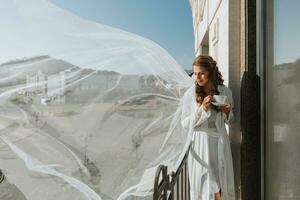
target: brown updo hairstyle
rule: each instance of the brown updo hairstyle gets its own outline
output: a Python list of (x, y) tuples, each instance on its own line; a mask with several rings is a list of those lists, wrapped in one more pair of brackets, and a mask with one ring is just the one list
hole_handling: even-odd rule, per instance
[(208, 95), (219, 95), (218, 86), (219, 85), (223, 85), (224, 80), (223, 79), (222, 75), (218, 69), (216, 61), (211, 57), (207, 55), (200, 55), (196, 57), (193, 63), (193, 66), (203, 67), (208, 71), (209, 77), (208, 77), (210, 82), (212, 83), (213, 87), (209, 94), (206, 94), (203, 87), (197, 84), (199, 83), (195, 82), (195, 87), (196, 99), (197, 103), (202, 104), (203, 99)]

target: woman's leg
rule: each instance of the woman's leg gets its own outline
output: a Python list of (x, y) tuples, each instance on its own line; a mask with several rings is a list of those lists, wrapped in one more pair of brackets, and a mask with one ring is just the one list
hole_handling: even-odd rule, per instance
[(222, 200), (221, 193), (222, 192), (219, 192), (215, 193), (215, 200)]

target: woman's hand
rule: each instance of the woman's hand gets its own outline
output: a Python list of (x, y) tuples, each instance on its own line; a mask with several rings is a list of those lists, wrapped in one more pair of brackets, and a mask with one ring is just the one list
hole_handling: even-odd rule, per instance
[(231, 109), (231, 105), (227, 102), (226, 103), (225, 101), (224, 106), (220, 107), (221, 112), (225, 113), (228, 119), (228, 117), (229, 113)]
[(208, 110), (210, 106), (212, 101), (213, 101), (213, 96), (209, 95), (205, 97), (202, 103), (202, 105), (205, 111), (207, 111)]

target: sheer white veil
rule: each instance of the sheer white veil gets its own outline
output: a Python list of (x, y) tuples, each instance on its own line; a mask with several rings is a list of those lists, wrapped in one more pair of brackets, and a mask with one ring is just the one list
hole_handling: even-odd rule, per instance
[(155, 170), (159, 164), (169, 165), (169, 170), (176, 170), (189, 144), (189, 131), (184, 131), (180, 123), (183, 93), (193, 86), (194, 81), (174, 59), (160, 46), (148, 39), (125, 31), (83, 19), (45, 0), (15, 0), (6, 2), (7, 6), (0, 6), (0, 44), (0, 167), (5, 173), (10, 182), (18, 186), (29, 200), (52, 199), (127, 199), (133, 196), (151, 197)]

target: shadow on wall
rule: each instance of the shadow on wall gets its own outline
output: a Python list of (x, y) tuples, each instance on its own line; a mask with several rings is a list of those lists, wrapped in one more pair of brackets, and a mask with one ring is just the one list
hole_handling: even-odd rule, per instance
[(245, 72), (242, 77), (241, 90), (241, 128), (242, 134), (241, 157), (241, 177), (242, 199), (247, 200), (260, 199), (261, 175), (260, 171), (261, 165), (260, 158), (261, 150), (260, 143), (261, 145), (260, 132), (260, 77), (254, 72)]

